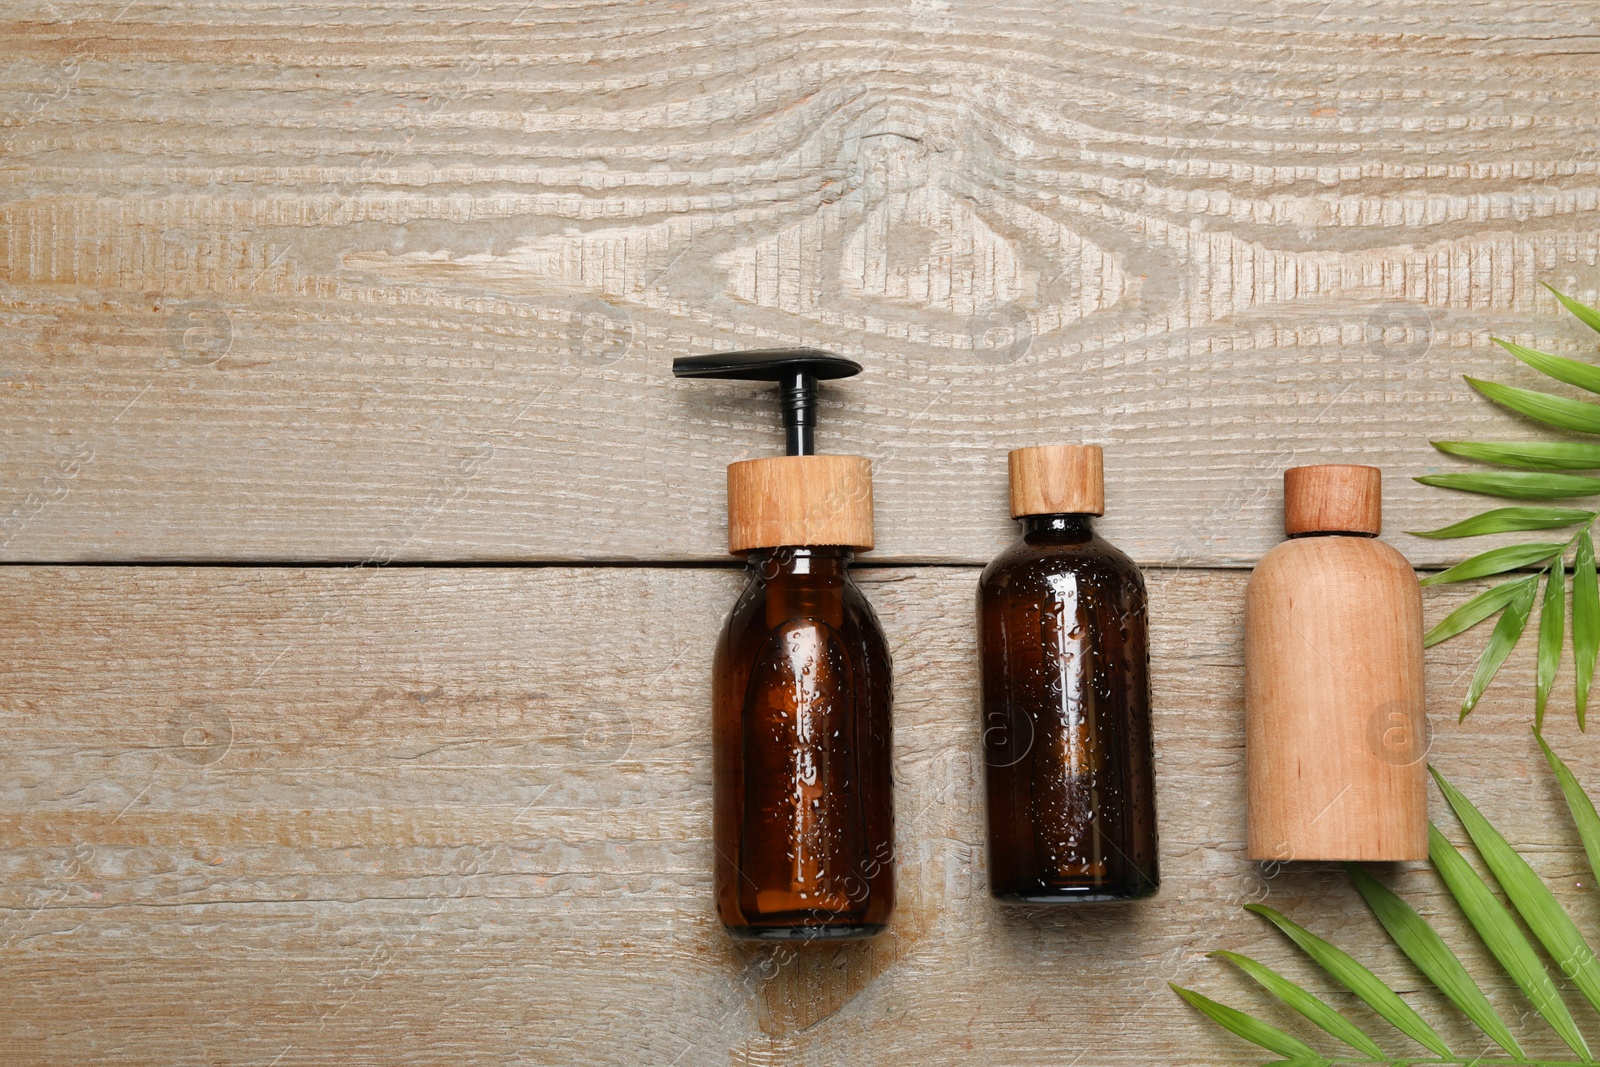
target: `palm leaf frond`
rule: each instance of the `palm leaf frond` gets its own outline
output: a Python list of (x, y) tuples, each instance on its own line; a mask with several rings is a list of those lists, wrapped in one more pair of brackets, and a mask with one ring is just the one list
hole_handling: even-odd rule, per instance
[(1396, 993), (1386, 985), (1370, 970), (1342, 950), (1305, 929), (1272, 908), (1259, 904), (1247, 904), (1245, 908), (1267, 919), (1275, 925), (1332, 977), (1352, 992), (1382, 1018), (1437, 1056), (1449, 1058), (1454, 1055), (1436, 1032)]
[(1431, 925), (1391, 890), (1358, 866), (1348, 863), (1347, 872), (1377, 919), (1398, 947), (1440, 991), (1494, 1041), (1513, 1056), (1523, 1056), (1521, 1048), (1464, 966)]
[(1527, 469), (1550, 471), (1591, 470), (1600, 469), (1600, 445), (1559, 441), (1545, 442), (1495, 442), (1433, 441), (1433, 447), (1442, 452), (1463, 458)]
[(1174, 992), (1224, 1028), (1261, 1047), (1287, 1057), (1292, 1061), (1317, 1061), (1321, 1059), (1310, 1046), (1289, 1034), (1238, 1010), (1210, 999), (1194, 991), (1169, 983)]
[[(1443, 539), (1577, 527), (1577, 533), (1563, 544), (1533, 543), (1503, 546), (1477, 555), (1423, 580), (1425, 585), (1446, 584), (1536, 567), (1545, 587), (1540, 617), (1535, 690), (1535, 729), (1541, 729), (1569, 632), (1575, 660), (1574, 713), (1582, 729), (1597, 655), (1600, 651), (1600, 592), (1596, 583), (1591, 527), (1600, 515), (1600, 509), (1521, 505), (1491, 509), (1435, 530), (1417, 531), (1416, 536)], [(1516, 501), (1564, 500), (1600, 495), (1600, 477), (1569, 472), (1600, 471), (1600, 444), (1592, 440), (1551, 440), (1543, 441), (1434, 441), (1431, 445), (1441, 453), (1502, 468), (1429, 474), (1416, 478), (1421, 484)], [(1458, 608), (1426, 635), (1428, 646), (1452, 638), (1498, 611), (1501, 615), (1463, 703), (1463, 716), (1473, 709), (1528, 620), (1513, 611), (1522, 606), (1526, 590), (1503, 582)], [(1468, 385), (1493, 403), (1554, 429), (1600, 438), (1600, 403), (1468, 376)], [(1493, 341), (1522, 364), (1555, 382), (1600, 395), (1600, 365), (1497, 338)], [(1565, 310), (1599, 333), (1600, 312), (1547, 286)], [(1569, 605), (1572, 618), (1570, 630), (1564, 624)]]
[[(1564, 979), (1600, 1012), (1600, 963), (1568, 913), (1527, 863), (1462, 792), (1430, 766), (1435, 781), (1489, 874), (1481, 874), (1435, 825), (1429, 827), (1429, 861), (1470, 928), (1533, 1009), (1532, 1016), (1550, 1027), (1577, 1059), (1530, 1058), (1454, 950), (1428, 921), (1371, 873), (1351, 863), (1345, 870), (1381, 927), (1427, 982), (1498, 1047), (1502, 1054), (1452, 1052), (1434, 1027), (1371, 970), (1349, 954), (1274, 909), (1256, 903), (1245, 906), (1284, 933), (1327, 977), (1346, 989), (1427, 1052), (1399, 1058), (1385, 1053), (1374, 1037), (1312, 992), (1258, 960), (1225, 950), (1210, 954), (1237, 967), (1316, 1029), (1316, 1035), (1335, 1038), (1363, 1058), (1319, 1051), (1308, 1041), (1188, 989), (1172, 988), (1218, 1024), (1282, 1058), (1276, 1064), (1384, 1063), (1394, 1065), (1593, 1064), (1591, 1052), (1540, 954), (1541, 947)], [(1595, 874), (1600, 880), (1600, 814), (1571, 772), (1540, 736), (1540, 748), (1561, 788)], [(1491, 885), (1491, 877), (1510, 903), (1503, 903)]]

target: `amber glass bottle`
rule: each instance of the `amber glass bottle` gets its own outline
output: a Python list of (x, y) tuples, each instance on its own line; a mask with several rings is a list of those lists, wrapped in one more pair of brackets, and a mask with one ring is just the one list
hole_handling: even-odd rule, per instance
[(1090, 518), (1104, 513), (1100, 450), (1096, 446), (1047, 446), (1013, 451), (1010, 456), (1012, 515), (1024, 523), (1023, 537), (988, 565), (980, 580), (978, 595), (990, 886), (994, 896), (1006, 903), (1054, 903), (1132, 899), (1153, 894), (1159, 885), (1149, 682), (1146, 595), (1140, 571), (1131, 560), (1093, 532)]
[(830, 353), (801, 349), (732, 353), (675, 360), (677, 376), (751, 379), (781, 383), (787, 455), (736, 462), (728, 467), (729, 550), (747, 558), (750, 580), (727, 621), (715, 652), (713, 707), (713, 821), (715, 902), (719, 917), (732, 936), (769, 941), (867, 937), (884, 930), (894, 906), (890, 657), (879, 623), (848, 571), (854, 552), (873, 545), (871, 468), (864, 457), (813, 454), (816, 380), (854, 375), (861, 366)]
[(873, 612), (846, 569), (853, 555), (847, 548), (781, 548), (750, 553), (750, 582), (731, 613), (716, 652), (714, 726), (716, 894), (719, 917), (734, 936), (763, 939), (866, 937), (883, 930), (894, 905), (889, 650)]

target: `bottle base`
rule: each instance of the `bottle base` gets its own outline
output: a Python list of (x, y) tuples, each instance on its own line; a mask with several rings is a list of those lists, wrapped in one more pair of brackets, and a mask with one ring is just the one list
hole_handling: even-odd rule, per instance
[(726, 930), (733, 939), (750, 941), (783, 942), (832, 941), (870, 938), (883, 932), (887, 927), (887, 923), (856, 923), (852, 924), (820, 925), (724, 926)]
[(1146, 898), (1154, 895), (1159, 887), (1158, 883), (1142, 882), (1131, 884), (1051, 884), (1039, 882), (1031, 884), (991, 889), (991, 894), (998, 903), (1011, 906), (1123, 902)]

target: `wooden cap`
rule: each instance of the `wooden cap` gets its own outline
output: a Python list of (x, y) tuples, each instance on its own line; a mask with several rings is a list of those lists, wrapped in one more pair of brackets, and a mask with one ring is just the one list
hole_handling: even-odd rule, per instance
[(1359, 533), (1376, 535), (1381, 532), (1381, 471), (1376, 467), (1357, 465), (1314, 465), (1287, 469), (1284, 473), (1284, 527), (1289, 536), (1310, 533)]
[(873, 548), (873, 505), (870, 461), (865, 457), (838, 455), (764, 457), (735, 463), (728, 466), (728, 516), (730, 553), (738, 554), (757, 549), (784, 546), (844, 546), (863, 551)]
[(1104, 511), (1103, 454), (1100, 445), (1047, 445), (1012, 450), (1008, 455), (1011, 513), (1013, 518), (1050, 514), (1081, 514), (1102, 515)]

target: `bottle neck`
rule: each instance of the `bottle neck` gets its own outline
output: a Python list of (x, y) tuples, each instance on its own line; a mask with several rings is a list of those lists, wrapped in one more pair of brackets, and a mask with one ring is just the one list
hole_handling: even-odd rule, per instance
[(1067, 544), (1087, 542), (1095, 536), (1090, 522), (1093, 516), (1083, 513), (1058, 513), (1055, 514), (1021, 516), (1024, 540), (1031, 544), (1040, 543)]
[(844, 577), (853, 558), (853, 550), (840, 546), (781, 546), (752, 550), (747, 557), (747, 565), (756, 576), (767, 581), (789, 577), (809, 576), (823, 578)]
[(1377, 534), (1367, 531), (1333, 531), (1310, 531), (1287, 535), (1289, 540), (1314, 538), (1319, 537), (1341, 537), (1376, 538)]

